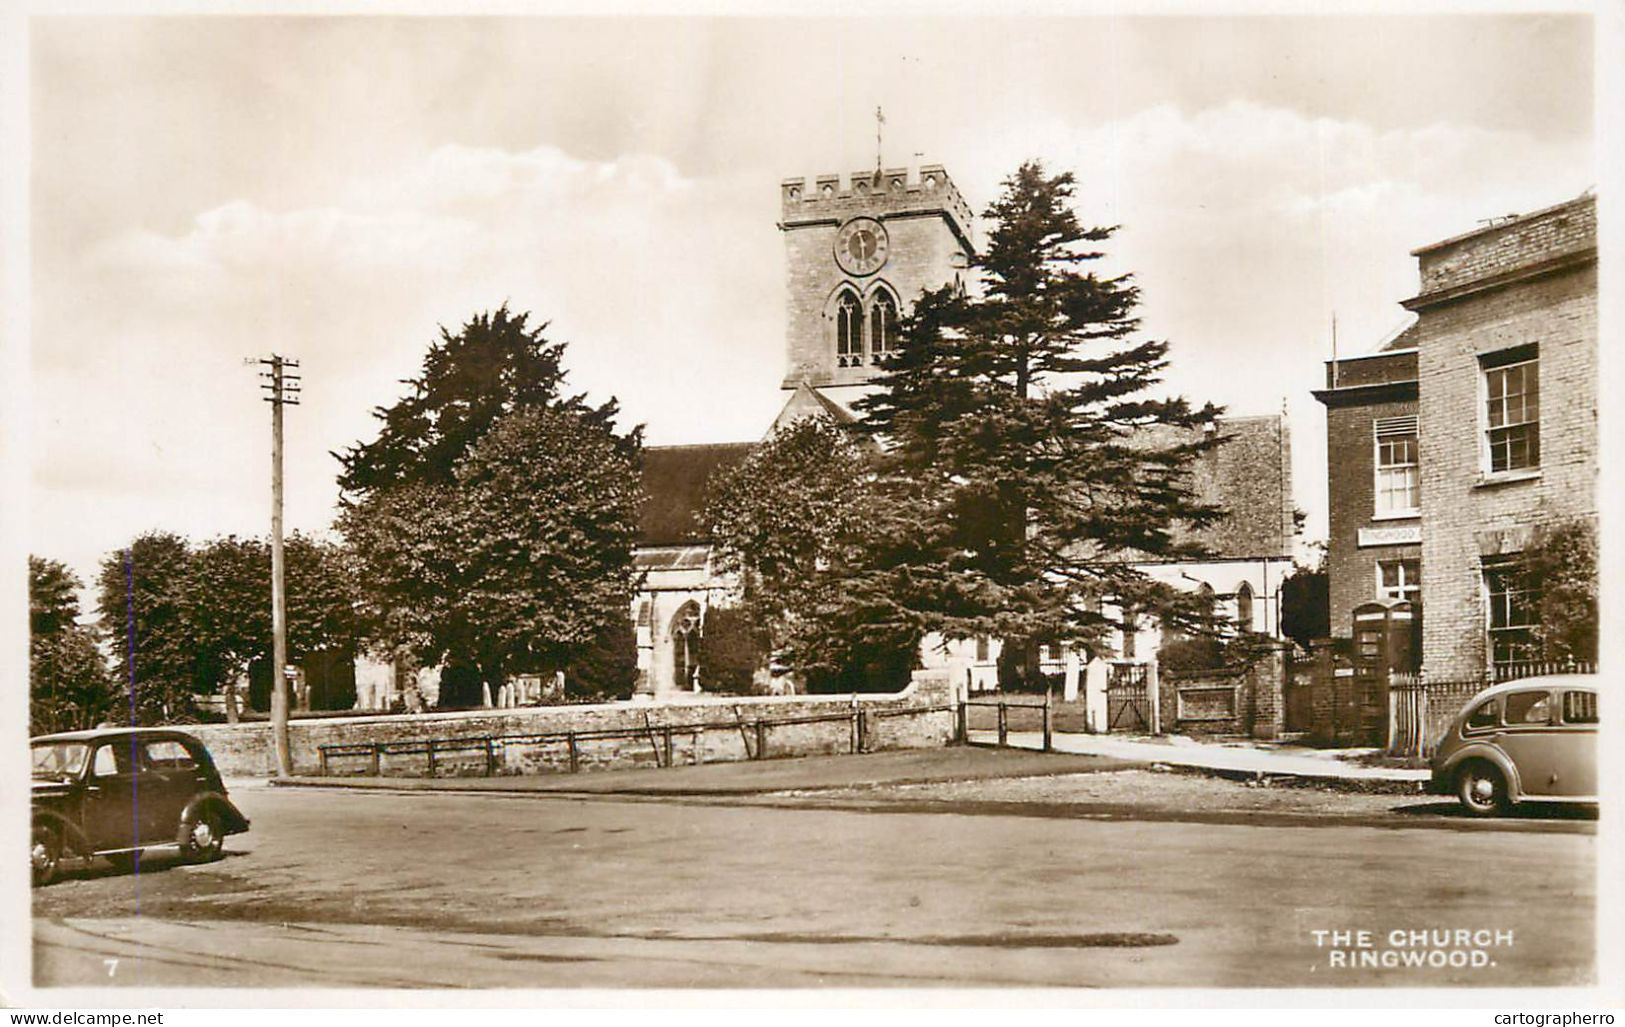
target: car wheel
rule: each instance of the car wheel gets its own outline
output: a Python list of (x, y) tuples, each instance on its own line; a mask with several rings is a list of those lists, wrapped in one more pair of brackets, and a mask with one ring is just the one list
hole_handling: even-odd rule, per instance
[(32, 885), (39, 886), (47, 884), (55, 878), (62, 854), (62, 837), (60, 831), (48, 825), (38, 825), (33, 828), (30, 857)]
[(106, 854), (104, 858), (115, 868), (124, 872), (138, 872), (143, 849), (120, 852)]
[(200, 809), (190, 820), (183, 820), (181, 828), (180, 851), (184, 860), (195, 863), (211, 861), (219, 858), (222, 852), (224, 839), (219, 816), (212, 808)]
[(1475, 760), (1462, 767), (1457, 776), (1457, 796), (1468, 813), (1475, 816), (1491, 816), (1505, 812), (1508, 806), (1506, 782), (1502, 774), (1494, 765), (1482, 760)]

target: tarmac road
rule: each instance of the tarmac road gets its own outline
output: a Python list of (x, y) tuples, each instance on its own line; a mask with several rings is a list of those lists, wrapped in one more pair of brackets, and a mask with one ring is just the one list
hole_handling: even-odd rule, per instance
[[(1138, 820), (1119, 792), (1141, 786), (1130, 776), (1117, 782), (1109, 816), (1075, 804), (1023, 809), (1009, 802), (888, 800), (845, 793), (837, 806), (771, 797), (572, 797), (246, 787), (234, 793), (255, 829), (229, 841), (227, 859), (188, 867), (156, 855), (134, 876), (96, 864), (34, 894), (36, 986), (544, 988), (615, 987), (1064, 987), (1556, 985), (1594, 981), (1595, 825), (1584, 821), (1514, 821), (1461, 831), (1459, 818), (1387, 812), (1419, 805), (1416, 797), (1328, 796), (1326, 803), (1360, 803), (1357, 815), (1249, 812), (1226, 819), (1205, 808), (1184, 816), (1169, 804), (1190, 792), (1190, 778), (1171, 778), (1154, 816)], [(1312, 931), (1367, 930), (1383, 950), (1391, 931), (1435, 928), (1510, 931), (1512, 941), (1487, 947), (1480, 967), (1338, 967)]]

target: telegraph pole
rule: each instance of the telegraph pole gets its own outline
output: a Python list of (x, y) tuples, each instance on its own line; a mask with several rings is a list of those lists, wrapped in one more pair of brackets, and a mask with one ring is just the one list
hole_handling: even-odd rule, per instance
[(278, 777), (292, 776), (292, 765), (288, 734), (289, 688), (286, 672), (287, 667), (283, 532), (283, 413), (285, 405), (299, 405), (300, 375), (289, 373), (289, 369), (299, 367), (298, 362), (273, 353), (270, 358), (257, 361), (271, 370), (260, 373), (260, 377), (269, 380), (260, 386), (269, 394), (263, 398), (272, 404), (272, 610), (273, 648), (271, 711)]

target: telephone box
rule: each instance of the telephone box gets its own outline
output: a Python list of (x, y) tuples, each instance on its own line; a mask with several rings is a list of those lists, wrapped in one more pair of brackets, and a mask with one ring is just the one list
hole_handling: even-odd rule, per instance
[(1351, 681), (1352, 688), (1345, 705), (1356, 736), (1366, 744), (1382, 745), (1387, 735), (1389, 677), (1394, 673), (1414, 674), (1419, 668), (1419, 612), (1409, 601), (1373, 601), (1356, 607), (1353, 611), (1354, 631), (1354, 671)]

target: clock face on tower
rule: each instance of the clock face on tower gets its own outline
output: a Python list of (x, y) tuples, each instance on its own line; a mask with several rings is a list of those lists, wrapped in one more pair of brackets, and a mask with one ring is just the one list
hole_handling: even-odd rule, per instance
[(888, 240), (886, 230), (878, 220), (866, 217), (857, 217), (848, 221), (840, 227), (836, 237), (834, 253), (838, 265), (849, 274), (864, 276), (872, 274), (880, 269), (887, 260)]

